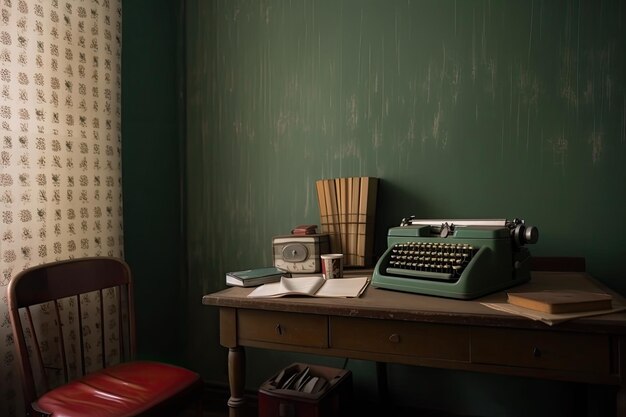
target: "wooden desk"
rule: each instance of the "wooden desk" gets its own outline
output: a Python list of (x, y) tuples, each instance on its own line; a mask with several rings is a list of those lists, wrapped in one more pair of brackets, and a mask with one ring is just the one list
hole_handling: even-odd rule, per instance
[[(487, 308), (479, 302), (506, 302), (505, 291), (471, 301), (455, 300), (370, 288), (359, 299), (299, 298), (251, 299), (246, 297), (251, 289), (234, 287), (203, 297), (203, 304), (218, 306), (220, 310), (220, 343), (229, 349), (228, 362), (231, 397), (228, 402), (231, 417), (235, 417), (244, 400), (245, 346), (385, 362), (596, 384), (614, 385), (619, 388), (616, 400), (618, 417), (626, 417), (626, 394), (624, 378), (626, 374), (626, 312), (574, 320), (552, 326)], [(520, 291), (534, 291), (547, 289), (570, 288), (597, 290), (600, 285), (585, 273), (567, 272), (536, 272), (529, 283), (514, 288)], [(615, 295), (615, 303), (626, 304), (623, 298), (607, 289), (601, 288)]]

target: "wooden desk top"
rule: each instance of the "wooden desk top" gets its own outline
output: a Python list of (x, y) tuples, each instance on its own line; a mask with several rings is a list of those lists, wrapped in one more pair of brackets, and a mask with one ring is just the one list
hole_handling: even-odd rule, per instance
[[(572, 289), (602, 291), (612, 294), (614, 304), (626, 305), (626, 300), (618, 294), (603, 286), (586, 273), (576, 272), (533, 272), (532, 279), (527, 283), (473, 300), (458, 300), (379, 289), (369, 286), (361, 298), (338, 298), (286, 297), (270, 299), (254, 299), (246, 297), (254, 288), (231, 287), (203, 297), (202, 304), (215, 306), (330, 315), (437, 323), (446, 323), (476, 325), (498, 327), (508, 327), (592, 332), (601, 333), (626, 334), (626, 312), (577, 319), (552, 326), (536, 321), (491, 309), (481, 304), (482, 302), (497, 303), (507, 302), (506, 292), (538, 291), (550, 289)], [(362, 272), (352, 271), (351, 276), (368, 275), (368, 271)]]

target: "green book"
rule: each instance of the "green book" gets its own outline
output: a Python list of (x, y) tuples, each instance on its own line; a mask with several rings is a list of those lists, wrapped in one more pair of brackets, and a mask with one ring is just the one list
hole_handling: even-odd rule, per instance
[(248, 287), (261, 285), (265, 283), (278, 282), (282, 276), (290, 276), (289, 272), (276, 267), (266, 267), (264, 268), (259, 268), (226, 273), (226, 284), (232, 286)]

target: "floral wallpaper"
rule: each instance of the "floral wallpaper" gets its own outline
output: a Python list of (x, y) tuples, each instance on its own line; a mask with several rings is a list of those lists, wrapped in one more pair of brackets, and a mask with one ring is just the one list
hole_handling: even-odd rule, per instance
[[(0, 416), (16, 416), (22, 414), (21, 395), (14, 360), (14, 351), (7, 311), (6, 288), (11, 277), (24, 268), (55, 260), (96, 255), (123, 256), (121, 168), (121, 0), (0, 0), (0, 341)], [(96, 308), (97, 297), (86, 297), (83, 302)], [(41, 314), (45, 326), (45, 310)]]

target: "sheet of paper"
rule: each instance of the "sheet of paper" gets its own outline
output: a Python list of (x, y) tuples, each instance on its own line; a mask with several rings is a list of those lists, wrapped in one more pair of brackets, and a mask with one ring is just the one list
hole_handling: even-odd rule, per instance
[(325, 284), (324, 279), (320, 274), (315, 276), (292, 278), (287, 278), (283, 277), (280, 282), (285, 291), (283, 293), (290, 294), (295, 294), (312, 295), (316, 293), (316, 291)]
[(256, 288), (247, 296), (252, 298), (259, 297), (257, 298), (280, 297), (284, 291), (279, 280), (279, 282), (271, 283), (264, 284)]
[(280, 282), (265, 284), (255, 289), (247, 296), (251, 298), (275, 298), (287, 295), (300, 295), (318, 297), (334, 297), (338, 298), (353, 297), (359, 297), (363, 292), (367, 286), (369, 281), (367, 276), (346, 278), (340, 278), (325, 280), (319, 275), (294, 278), (287, 278), (283, 277)]
[(541, 321), (549, 325), (552, 325), (577, 318), (594, 316), (613, 313), (626, 310), (626, 306), (614, 305), (612, 309), (572, 313), (550, 314), (506, 303), (480, 303), (486, 306), (493, 309), (529, 318), (533, 320)]
[(271, 298), (280, 297), (286, 295), (306, 295), (313, 296), (321, 285), (325, 284), (322, 275), (313, 275), (313, 276), (293, 278), (288, 278), (284, 277), (278, 282), (265, 284), (252, 291), (248, 296), (252, 298)]
[(323, 286), (319, 289), (315, 295), (317, 297), (359, 297), (366, 287), (368, 282), (368, 277), (343, 278), (327, 279)]

